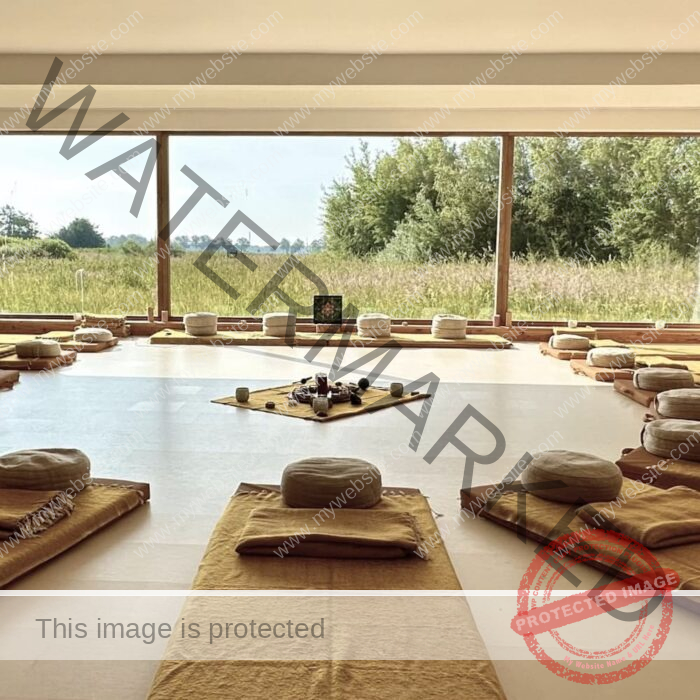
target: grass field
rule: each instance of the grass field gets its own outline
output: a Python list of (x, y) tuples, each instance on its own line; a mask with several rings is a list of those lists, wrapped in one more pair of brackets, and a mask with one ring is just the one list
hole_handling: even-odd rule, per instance
[[(514, 319), (569, 319), (647, 321), (686, 321), (694, 319), (698, 264), (694, 261), (663, 260), (655, 262), (612, 263), (571, 265), (555, 261), (511, 261), (511, 307)], [(459, 313), (476, 320), (492, 318), (494, 264), (478, 261), (426, 265), (336, 259), (324, 253), (299, 257), (324, 283), (330, 293), (340, 293), (361, 311), (380, 310), (397, 317), (425, 318), (441, 311)], [(155, 306), (156, 262), (153, 257), (106, 252), (79, 252), (76, 260), (29, 259), (0, 262), (0, 312), (94, 312), (145, 315), (148, 306)], [(250, 315), (248, 307), (285, 262), (285, 255), (253, 255), (258, 268), (253, 273), (234, 259), (216, 255), (212, 262), (213, 269), (241, 295), (234, 300), (192, 265), (198, 254), (188, 254), (172, 259), (172, 295), (174, 315), (196, 310), (211, 310), (223, 315)], [(316, 287), (297, 270), (292, 270), (279, 288), (301, 303), (309, 304)], [(259, 311), (284, 310), (284, 303), (273, 297)], [(84, 305), (81, 298), (80, 269), (84, 283)]]

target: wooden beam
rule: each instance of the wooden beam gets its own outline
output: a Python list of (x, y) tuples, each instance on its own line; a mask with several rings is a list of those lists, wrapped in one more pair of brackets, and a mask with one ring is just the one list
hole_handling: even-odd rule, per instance
[(501, 137), (500, 167), (499, 180), (499, 209), (497, 225), (494, 326), (509, 325), (510, 321), (508, 311), (509, 273), (511, 250), (512, 203), (514, 163), (514, 135), (506, 134)]
[(157, 136), (158, 150), (156, 172), (157, 194), (157, 225), (158, 229), (157, 244), (157, 297), (158, 317), (162, 320), (168, 320), (171, 314), (170, 225), (169, 164), (169, 134), (160, 132)]

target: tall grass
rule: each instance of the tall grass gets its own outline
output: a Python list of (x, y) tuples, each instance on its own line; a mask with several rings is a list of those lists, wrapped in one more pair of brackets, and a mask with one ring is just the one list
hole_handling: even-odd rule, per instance
[[(574, 265), (560, 261), (512, 260), (510, 307), (515, 319), (659, 320), (686, 321), (693, 318), (697, 280), (697, 264), (690, 260), (661, 258)], [(337, 259), (326, 253), (303, 256), (299, 259), (323, 281), (329, 292), (341, 294), (361, 311), (380, 310), (398, 317), (429, 317), (440, 311), (459, 313), (473, 319), (490, 319), (493, 312), (494, 264), (481, 261), (452, 262), (433, 265)], [(144, 314), (148, 306), (155, 306), (156, 271), (154, 258), (103, 252), (80, 252), (75, 260), (26, 259), (0, 262), (0, 312), (90, 312)], [(253, 273), (236, 260), (219, 254), (213, 258), (211, 267), (240, 294), (234, 300), (192, 265), (198, 254), (190, 253), (171, 259), (173, 314), (181, 314), (195, 310), (211, 310), (223, 315), (250, 315), (248, 308), (260, 291), (275, 277), (287, 258), (277, 255), (253, 255), (257, 268)], [(309, 304), (317, 288), (296, 269), (280, 283), (280, 289), (302, 304)], [(75, 272), (84, 269), (85, 310), (81, 308), (81, 295)], [(285, 309), (283, 302), (273, 296), (261, 311)]]

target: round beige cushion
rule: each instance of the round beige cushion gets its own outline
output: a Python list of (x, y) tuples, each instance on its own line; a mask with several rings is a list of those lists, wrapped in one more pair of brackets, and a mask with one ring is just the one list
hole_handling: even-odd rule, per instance
[(69, 488), (78, 491), (84, 487), (90, 474), (90, 461), (84, 453), (78, 450), (56, 448), (18, 451), (0, 456), (0, 489), (53, 490), (63, 491)]
[(588, 351), (590, 348), (590, 339), (583, 336), (571, 334), (559, 334), (550, 336), (549, 346), (555, 349), (575, 351)]
[(391, 333), (391, 319), (388, 315), (380, 313), (373, 312), (360, 315), (357, 319), (357, 324), (358, 334), (363, 337), (390, 337)]
[(682, 388), (663, 391), (658, 394), (655, 399), (655, 407), (658, 414), (666, 418), (684, 419), (695, 421), (700, 421), (700, 389), (692, 388)]
[(288, 506), (302, 508), (325, 508), (335, 499), (340, 498), (341, 508), (368, 508), (377, 504), (381, 499), (381, 475), (377, 467), (362, 459), (348, 458), (318, 457), (302, 459), (287, 465), (282, 475), (281, 486), (283, 499)]
[(217, 334), (218, 314), (207, 312), (196, 312), (184, 315), (185, 330), (188, 334), (196, 336), (211, 336)]
[(18, 357), (23, 359), (34, 358), (46, 358), (59, 357), (61, 353), (60, 345), (57, 341), (48, 339), (34, 339), (32, 340), (24, 341), (16, 344), (15, 351)]
[(700, 422), (691, 420), (671, 419), (649, 421), (644, 427), (641, 435), (643, 448), (648, 452), (657, 456), (674, 459), (700, 461)]
[(693, 375), (689, 370), (659, 367), (648, 367), (636, 370), (633, 377), (633, 383), (635, 387), (644, 390), (662, 392), (675, 389), (686, 389), (694, 387), (694, 380)]
[(451, 314), (436, 314), (432, 320), (432, 330), (440, 329), (447, 330), (462, 330), (466, 329), (467, 323), (467, 319), (462, 316)]
[[(520, 479), (528, 492), (548, 500), (571, 503), (581, 500), (585, 502), (609, 501), (617, 497), (621, 487), (623, 478), (619, 467), (614, 463), (590, 454), (563, 450), (552, 450), (535, 457), (523, 472)], [(545, 482), (562, 481), (562, 487), (547, 488)]]
[(273, 312), (263, 315), (262, 330), (265, 335), (273, 337), (291, 337), (295, 336), (296, 326), (296, 315), (291, 313), (281, 312)]
[(437, 339), (460, 339), (464, 338), (466, 333), (467, 319), (461, 316), (450, 314), (439, 314), (434, 316), (432, 320), (431, 331), (433, 337)]
[(609, 347), (611, 348), (596, 348), (589, 350), (586, 361), (589, 366), (617, 369), (622, 369), (633, 368), (635, 363), (635, 355), (633, 351), (625, 348)]
[(76, 342), (84, 342), (88, 343), (95, 342), (106, 342), (112, 340), (114, 336), (111, 331), (105, 328), (89, 327), (80, 328), (75, 331), (74, 338)]

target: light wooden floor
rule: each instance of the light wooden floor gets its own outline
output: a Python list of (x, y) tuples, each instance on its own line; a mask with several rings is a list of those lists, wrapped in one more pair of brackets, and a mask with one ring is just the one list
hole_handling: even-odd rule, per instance
[[(623, 447), (638, 445), (643, 408), (614, 393), (612, 388), (574, 375), (566, 363), (539, 356), (535, 343), (504, 351), (464, 350), (402, 350), (391, 364), (384, 379), (409, 381), (433, 371), (442, 379), (417, 455), (405, 448), (414, 426), (394, 408), (324, 425), (211, 404), (210, 399), (231, 394), (239, 384), (256, 388), (294, 380), (328, 368), (337, 349), (323, 349), (309, 366), (305, 348), (227, 348), (148, 346), (145, 340), (130, 340), (103, 354), (81, 355), (75, 365), (47, 377), (25, 373), (15, 390), (0, 395), (0, 453), (31, 447), (61, 446), (82, 448), (92, 459), (94, 474), (151, 482), (152, 503), (16, 583), (22, 589), (188, 589), (212, 528), (239, 481), (278, 483), (281, 469), (292, 460), (311, 455), (354, 455), (382, 465), (385, 485), (418, 487), (430, 498), (432, 507), (450, 521), (457, 512), (465, 459), (451, 446), (430, 466), (421, 458), (469, 402), (502, 429), (508, 443), (505, 455), (493, 466), (477, 468), (474, 483), (497, 482), (524, 454), (549, 441), (549, 447), (588, 451), (615, 460)], [(468, 521), (453, 527), (446, 544), (464, 589), (516, 589), (534, 554), (532, 544), (523, 544), (511, 533), (485, 521)], [(51, 670), (51, 695), (45, 688), (44, 673), (26, 673), (25, 664), (15, 663), (0, 688), (0, 697), (140, 698), (145, 696), (154, 665), (142, 664), (132, 672), (88, 670), (90, 681), (79, 693), (70, 682), (71, 675), (57, 667)], [(556, 678), (535, 662), (495, 662), (509, 698), (545, 698), (559, 692), (569, 697), (589, 697), (589, 689)], [(595, 690), (604, 697), (657, 698), (671, 676), (675, 687), (698, 671), (696, 665), (658, 661), (628, 681)], [(478, 452), (489, 453), (493, 444), (488, 431), (477, 425), (466, 426), (459, 437)], [(476, 608), (473, 613), (494, 659), (502, 655), (499, 636), (486, 613)], [(369, 352), (348, 348), (344, 365)], [(593, 585), (600, 575), (586, 568), (583, 583)], [(569, 399), (571, 407), (560, 418), (556, 411)], [(503, 604), (515, 606), (514, 600), (502, 598)]]

